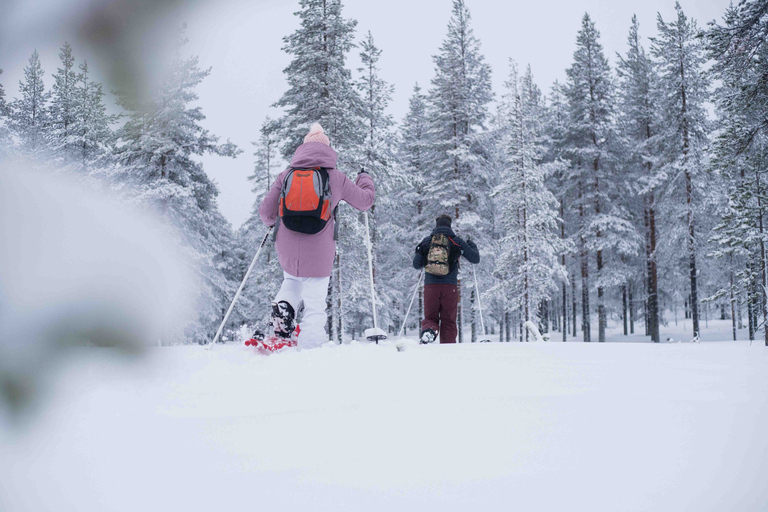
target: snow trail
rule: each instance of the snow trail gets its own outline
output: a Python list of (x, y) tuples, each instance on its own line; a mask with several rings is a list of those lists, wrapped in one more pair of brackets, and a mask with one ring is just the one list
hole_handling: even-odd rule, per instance
[(242, 346), (226, 345), (209, 352), (195, 346), (154, 348), (143, 364), (118, 365), (108, 349), (83, 349), (53, 398), (53, 404), (27, 431), (0, 429), (0, 502), (4, 510), (98, 511), (247, 509), (276, 510), (503, 510), (680, 511), (764, 511), (768, 493), (759, 476), (768, 468), (768, 440), (761, 433), (768, 418), (768, 352), (742, 343), (660, 344), (500, 343), (420, 346), (412, 340), (401, 354), (390, 341), (377, 346), (361, 343), (261, 356)]

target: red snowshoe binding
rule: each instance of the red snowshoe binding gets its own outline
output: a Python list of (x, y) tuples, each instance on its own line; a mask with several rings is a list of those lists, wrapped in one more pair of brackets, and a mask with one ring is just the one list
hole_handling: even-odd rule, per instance
[(253, 346), (264, 351), (273, 352), (288, 347), (295, 347), (300, 330), (299, 325), (295, 323), (295, 312), (292, 306), (286, 301), (281, 301), (278, 303), (272, 303), (272, 313), (271, 326), (274, 332), (270, 335), (266, 336), (258, 330), (254, 333), (253, 337), (245, 342), (245, 346)]

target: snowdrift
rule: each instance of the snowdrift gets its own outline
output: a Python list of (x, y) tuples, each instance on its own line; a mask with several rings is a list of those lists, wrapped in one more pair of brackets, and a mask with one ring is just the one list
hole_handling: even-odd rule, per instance
[(141, 364), (117, 365), (109, 348), (81, 349), (48, 408), (24, 426), (0, 425), (0, 509), (8, 511), (294, 510), (298, 511), (491, 510), (657, 511), (764, 511), (768, 505), (768, 491), (762, 477), (768, 469), (768, 403), (768, 350), (739, 343), (662, 344), (500, 343), (420, 346), (411, 341), (401, 353), (393, 343), (332, 346), (263, 357), (240, 345), (219, 346), (210, 351), (194, 346), (154, 348)]

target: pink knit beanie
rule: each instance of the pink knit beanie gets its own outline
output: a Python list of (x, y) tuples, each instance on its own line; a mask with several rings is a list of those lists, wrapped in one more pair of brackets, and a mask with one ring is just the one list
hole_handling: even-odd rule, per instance
[(324, 144), (330, 146), (330, 139), (326, 136), (322, 127), (319, 123), (314, 123), (311, 127), (309, 132), (304, 139), (304, 143), (313, 142), (319, 142)]

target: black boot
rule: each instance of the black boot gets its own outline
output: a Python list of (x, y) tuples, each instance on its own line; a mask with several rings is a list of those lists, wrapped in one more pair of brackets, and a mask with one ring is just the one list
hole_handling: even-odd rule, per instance
[(432, 343), (436, 340), (437, 336), (437, 332), (432, 329), (426, 329), (421, 332), (420, 341), (419, 339), (420, 344), (427, 344)]
[(295, 320), (295, 312), (293, 307), (286, 301), (279, 301), (281, 302), (271, 304), (272, 308), (272, 325), (275, 335), (282, 338), (290, 338), (293, 334), (296, 327)]

